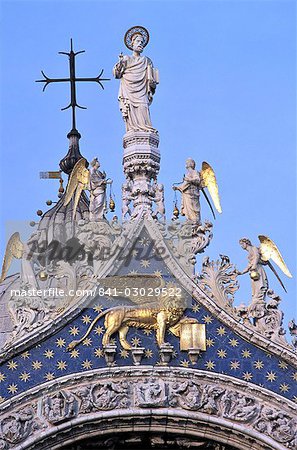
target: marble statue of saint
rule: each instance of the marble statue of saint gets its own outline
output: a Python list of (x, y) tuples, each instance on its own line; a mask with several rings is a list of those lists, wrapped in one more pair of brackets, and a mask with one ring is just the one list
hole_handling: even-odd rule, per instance
[(94, 220), (103, 219), (106, 208), (106, 186), (112, 182), (106, 179), (106, 173), (99, 170), (100, 164), (98, 158), (94, 158), (91, 163), (90, 175), (90, 179), (89, 183), (90, 187), (90, 204), (89, 208), (90, 216), (89, 215), (90, 220)]
[(200, 196), (201, 182), (200, 173), (195, 169), (196, 165), (193, 159), (190, 158), (186, 160), (186, 168), (187, 172), (183, 179), (182, 183), (178, 185), (174, 185), (173, 189), (181, 192), (182, 196), (181, 211), (181, 215), (185, 216), (187, 219), (196, 223), (201, 223), (200, 206)]
[(153, 66), (152, 60), (145, 56), (140, 56), (144, 48), (147, 44), (149, 39), (148, 31), (142, 27), (133, 27), (125, 34), (125, 45), (134, 52), (130, 56), (120, 54), (119, 60), (115, 65), (113, 71), (114, 77), (121, 80), (118, 97), (122, 114), (126, 127), (126, 132), (133, 131), (137, 131), (158, 132), (153, 127), (151, 121), (149, 107), (151, 105), (156, 88), (159, 81), (158, 72)]

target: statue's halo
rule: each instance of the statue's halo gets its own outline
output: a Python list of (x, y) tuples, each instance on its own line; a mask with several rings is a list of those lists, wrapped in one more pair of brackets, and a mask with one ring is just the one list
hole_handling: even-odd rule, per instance
[(124, 38), (124, 42), (127, 48), (131, 50), (133, 50), (132, 45), (132, 39), (135, 34), (141, 34), (144, 40), (144, 42), (143, 47), (144, 47), (148, 44), (149, 40), (149, 33), (147, 29), (141, 26), (133, 26), (126, 32)]

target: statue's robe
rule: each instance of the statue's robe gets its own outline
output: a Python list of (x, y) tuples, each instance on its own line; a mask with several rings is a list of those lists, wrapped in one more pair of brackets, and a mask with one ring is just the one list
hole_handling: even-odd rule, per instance
[(192, 170), (185, 176), (182, 184), (178, 188), (182, 194), (181, 211), (181, 215), (185, 216), (187, 219), (196, 223), (201, 223), (200, 210), (200, 175), (196, 170)]
[(105, 174), (96, 169), (92, 168), (90, 171), (90, 204), (89, 208), (90, 216), (90, 220), (94, 220), (93, 221), (104, 218), (104, 214), (106, 207), (106, 193)]
[(114, 68), (114, 76), (121, 79), (118, 98), (120, 103), (120, 107), (126, 126), (126, 131), (148, 131), (157, 132), (152, 126), (150, 117), (149, 106), (152, 102), (152, 98), (154, 91), (151, 86), (151, 82), (158, 82), (154, 78), (154, 73), (152, 62), (149, 58), (142, 56), (137, 57), (133, 56), (123, 56), (123, 62), (125, 65), (121, 67), (120, 63), (117, 63)]
[(261, 260), (261, 254), (259, 250), (256, 246), (252, 246), (251, 250), (249, 251), (248, 260), (251, 267), (249, 272), (254, 271), (258, 273), (258, 279), (251, 279), (252, 291), (252, 305), (255, 305), (259, 303), (264, 301), (268, 288), (268, 281), (266, 273), (264, 267), (263, 268), (264, 261)]

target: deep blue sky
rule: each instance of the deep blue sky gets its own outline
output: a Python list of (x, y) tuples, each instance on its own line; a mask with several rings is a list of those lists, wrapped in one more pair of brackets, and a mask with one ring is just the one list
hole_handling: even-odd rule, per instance
[[(145, 52), (159, 69), (161, 80), (151, 110), (153, 125), (160, 131), (162, 164), (159, 180), (164, 183), (169, 218), (172, 210), (173, 195), (170, 185), (180, 180), (184, 172), (184, 160), (191, 155), (199, 165), (205, 159), (215, 168), (220, 188), (223, 212), (216, 222), (213, 243), (206, 252), (214, 259), (219, 253), (228, 254), (241, 270), (246, 264), (246, 253), (238, 246), (238, 239), (246, 235), (256, 244), (258, 234), (266, 234), (276, 241), (295, 279), (284, 279), (289, 294), (282, 294), (286, 321), (296, 314), (296, 30), (296, 5), (295, 1), (120, 1), (2, 1), (1, 6), (1, 220), (1, 256), (4, 251), (5, 226), (7, 222), (36, 219), (36, 209), (46, 210), (45, 201), (50, 198), (55, 200), (57, 181), (39, 180), (39, 170), (57, 170), (59, 161), (67, 152), (66, 135), (70, 128), (70, 112), (60, 112), (59, 108), (68, 105), (70, 87), (61, 85), (49, 86), (44, 94), (40, 84), (34, 83), (42, 68), (48, 76), (63, 77), (68, 75), (68, 61), (57, 51), (68, 51), (71, 36), (76, 50), (86, 49), (86, 53), (77, 57), (77, 75), (94, 76), (104, 67), (106, 76), (111, 76), (112, 67), (121, 51), (126, 52), (122, 36), (131, 25), (142, 24), (150, 30), (151, 40)], [(117, 211), (120, 215), (120, 185), (123, 179), (121, 163), (124, 126), (117, 105), (118, 80), (111, 80), (103, 93), (97, 85), (84, 84), (78, 87), (78, 102), (88, 107), (88, 111), (77, 111), (78, 128), (82, 135), (81, 151), (90, 160), (94, 155), (99, 157), (105, 170), (115, 181)], [(240, 277), (242, 286), (237, 296), (237, 302), (250, 299), (249, 279)], [(282, 292), (273, 275), (269, 274), (272, 287)], [(202, 200), (203, 218), (210, 218), (209, 210)]]

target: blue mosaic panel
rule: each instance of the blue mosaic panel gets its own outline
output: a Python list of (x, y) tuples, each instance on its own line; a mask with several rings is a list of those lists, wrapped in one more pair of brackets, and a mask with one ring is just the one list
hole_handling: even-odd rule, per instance
[[(91, 369), (106, 367), (102, 343), (102, 339), (104, 332), (104, 317), (98, 320), (90, 334), (82, 343), (72, 350), (68, 352), (67, 347), (71, 341), (80, 339), (88, 329), (91, 323), (111, 302), (106, 298), (97, 296), (93, 305), (80, 313), (77, 318), (67, 325), (61, 331), (34, 347), (0, 366), (0, 394), (2, 400), (9, 398), (45, 382), (73, 373), (87, 371)], [(179, 339), (169, 332), (166, 336), (166, 340), (174, 347), (174, 354), (170, 365), (203, 370), (224, 374), (262, 386), (287, 398), (297, 401), (297, 371), (287, 363), (247, 342), (212, 315), (201, 305), (193, 301), (191, 306), (186, 310), (185, 315), (196, 319), (201, 323), (206, 324), (207, 336), (207, 351), (202, 353), (195, 366), (189, 361), (187, 352), (179, 350)], [(121, 268), (119, 275), (135, 273), (142, 274), (160, 274), (167, 280), (171, 280), (172, 276), (163, 261), (158, 260), (155, 256), (154, 248), (147, 234), (143, 232), (129, 262)], [(126, 339), (134, 346), (140, 346), (146, 348), (141, 364), (148, 365), (156, 365), (160, 364), (159, 354), (154, 331), (134, 328), (130, 328)], [(116, 333), (111, 339), (118, 346), (114, 364), (118, 366), (133, 365), (130, 351), (122, 349)]]

